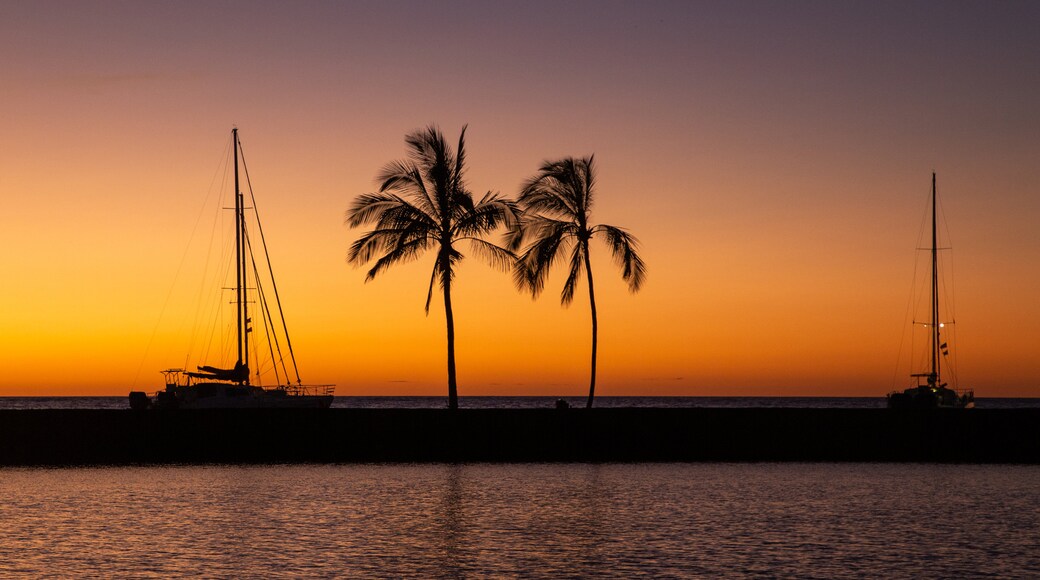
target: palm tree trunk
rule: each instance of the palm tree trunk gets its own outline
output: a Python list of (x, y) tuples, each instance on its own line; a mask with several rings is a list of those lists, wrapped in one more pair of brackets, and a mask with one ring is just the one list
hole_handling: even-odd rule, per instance
[(589, 392), (586, 408), (592, 409), (595, 390), (597, 359), (598, 325), (596, 306), (594, 292), (593, 276), (590, 262), (587, 242), (583, 244), (584, 256), (588, 281), (592, 324), (591, 374)]
[(451, 277), (449, 260), (444, 258), (442, 264), (442, 275), (445, 312), (447, 328), (448, 380), (448, 409), (458, 409), (458, 401), (455, 356), (455, 340), (454, 323), (450, 290)]

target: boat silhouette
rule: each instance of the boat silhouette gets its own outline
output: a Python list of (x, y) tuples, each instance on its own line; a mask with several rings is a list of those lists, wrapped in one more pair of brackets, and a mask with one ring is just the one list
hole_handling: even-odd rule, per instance
[[(235, 285), (236, 327), (234, 332), (237, 345), (237, 359), (233, 367), (228, 369), (210, 365), (199, 365), (194, 372), (175, 367), (160, 371), (165, 379), (165, 388), (151, 397), (143, 391), (134, 391), (129, 394), (130, 407), (134, 409), (292, 408), (329, 408), (334, 398), (334, 385), (304, 385), (300, 379), (295, 357), (270, 264), (258, 216), (256, 223), (260, 233), (261, 263), (267, 265), (274, 301), (270, 303), (256, 272), (256, 261), (246, 225), (245, 195), (240, 186), (239, 165), (245, 166), (237, 129), (232, 130), (235, 201)], [(289, 355), (289, 365), (285, 361), (277, 336), (267, 338), (277, 384), (268, 386), (252, 383), (249, 362), (251, 323), (249, 303), (256, 299), (265, 328), (280, 322)], [(249, 279), (255, 281), (255, 298), (250, 295)], [(289, 377), (290, 365), (297, 381), (291, 383)], [(255, 209), (255, 200), (250, 189), (251, 200)], [(272, 309), (278, 314), (272, 317)]]
[(917, 384), (904, 390), (890, 392), (887, 396), (887, 407), (893, 408), (974, 408), (974, 391), (970, 389), (960, 390), (953, 388), (942, 378), (942, 360), (949, 352), (947, 343), (943, 341), (941, 333), (946, 324), (940, 320), (938, 254), (936, 174), (932, 173), (931, 207), (932, 211), (931, 221), (932, 231), (930, 252), (931, 264), (930, 293), (930, 321), (922, 324), (929, 328), (929, 355), (930, 365), (928, 371), (910, 374)]

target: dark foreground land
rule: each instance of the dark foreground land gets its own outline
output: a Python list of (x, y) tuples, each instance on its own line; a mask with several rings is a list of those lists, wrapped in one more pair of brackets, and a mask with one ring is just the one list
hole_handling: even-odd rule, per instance
[(724, 409), (606, 408), (602, 409), (468, 409), (453, 411), (434, 409), (226, 410), (197, 411), (65, 410), (0, 410), (0, 465), (70, 465), (188, 463), (373, 462), (534, 462), (755, 461), (1040, 463), (1040, 409), (909, 410), (865, 409)]

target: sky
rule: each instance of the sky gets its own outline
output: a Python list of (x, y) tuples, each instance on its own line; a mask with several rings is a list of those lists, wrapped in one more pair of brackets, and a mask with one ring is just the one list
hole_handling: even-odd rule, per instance
[[(604, 245), (592, 246), (599, 322), (598, 395), (879, 396), (909, 383), (909, 305), (933, 170), (948, 233), (943, 258), (955, 312), (957, 380), (980, 397), (1040, 396), (1040, 194), (1040, 4), (1033, 2), (176, 2), (15, 2), (0, 5), (0, 395), (116, 395), (161, 389), (159, 370), (184, 364), (200, 299), (201, 242), (208, 243), (230, 130), (238, 126), (304, 382), (336, 384), (339, 395), (443, 395), (446, 390), (444, 315), (436, 300), (428, 317), (423, 311), (432, 255), (368, 281), (344, 257), (360, 232), (344, 226), (344, 213), (356, 196), (373, 191), (380, 167), (404, 156), (404, 135), (433, 123), (452, 141), (466, 124), (470, 189), (513, 195), (544, 159), (595, 154), (599, 170), (594, 221), (625, 227), (638, 237), (650, 275), (641, 293), (629, 294)], [(475, 258), (463, 261), (453, 292), (460, 395), (582, 395), (589, 386), (590, 314), (584, 289), (568, 309), (559, 305), (560, 273), (537, 300), (515, 291), (510, 277)]]

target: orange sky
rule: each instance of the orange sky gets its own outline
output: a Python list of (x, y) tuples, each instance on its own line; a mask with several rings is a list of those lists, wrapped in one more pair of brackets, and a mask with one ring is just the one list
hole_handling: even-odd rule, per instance
[[(0, 395), (122, 394), (160, 388), (158, 369), (181, 365), (198, 293), (199, 257), (192, 253), (214, 215), (202, 213), (233, 124), (239, 126), (305, 382), (336, 382), (338, 395), (444, 394), (444, 313), (422, 314), (430, 259), (393, 270), (371, 283), (344, 262), (348, 244), (360, 233), (343, 227), (343, 212), (386, 162), (404, 156), (403, 135), (432, 121), (452, 139), (467, 122), (469, 182), (473, 190), (513, 194), (544, 158), (595, 153), (600, 175), (595, 220), (628, 228), (640, 238), (650, 274), (644, 291), (630, 296), (602, 246), (594, 247), (600, 324), (599, 395), (878, 395), (904, 384), (909, 369), (897, 369), (917, 240), (934, 169), (952, 237), (960, 383), (983, 396), (1040, 396), (1040, 235), (1036, 226), (1040, 208), (1040, 41), (1034, 32), (1040, 9), (1035, 3), (614, 3), (261, 3), (14, 3), (0, 4), (0, 272)], [(460, 394), (579, 395), (587, 391), (589, 318), (584, 291), (569, 309), (559, 307), (560, 275), (537, 302), (514, 291), (509, 277), (471, 259), (462, 266), (454, 289)]]

